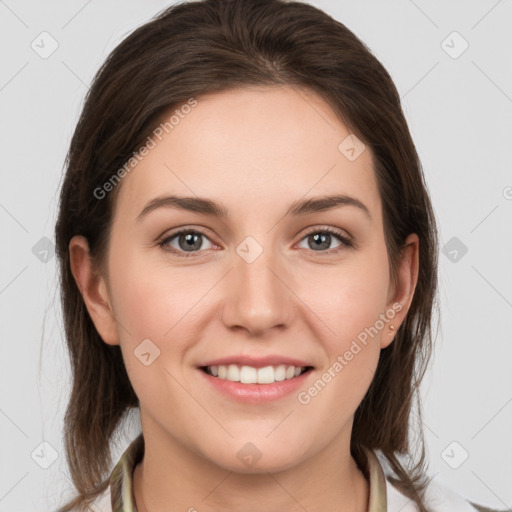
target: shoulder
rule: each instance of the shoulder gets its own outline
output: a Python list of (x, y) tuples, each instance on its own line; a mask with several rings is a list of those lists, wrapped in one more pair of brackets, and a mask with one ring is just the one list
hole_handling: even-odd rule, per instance
[[(499, 512), (498, 510), (485, 507), (485, 506), (473, 503), (443, 484), (432, 479), (428, 485), (425, 492), (425, 501), (429, 512)], [(386, 478), (387, 504), (388, 512), (418, 512), (417, 506)]]

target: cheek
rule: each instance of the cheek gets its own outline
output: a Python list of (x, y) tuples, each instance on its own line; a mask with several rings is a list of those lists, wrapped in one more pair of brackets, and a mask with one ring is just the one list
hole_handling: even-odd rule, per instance
[(154, 336), (159, 339), (172, 328), (193, 306), (201, 296), (203, 287), (190, 268), (178, 267), (173, 268), (165, 263), (164, 259), (155, 260), (142, 252), (117, 250), (112, 252), (110, 263), (111, 287), (113, 291), (116, 316), (132, 328), (131, 330), (146, 337)]
[[(387, 323), (382, 321), (382, 315), (386, 315), (386, 304), (388, 280), (384, 265), (376, 258), (369, 258), (364, 261), (362, 257), (358, 263), (343, 269), (333, 267), (329, 275), (319, 272), (314, 287), (308, 295), (305, 288), (300, 295), (322, 321), (315, 321), (319, 327), (318, 336), (326, 356), (315, 380), (309, 388), (303, 389), (298, 401), (312, 417), (333, 417), (333, 422), (328, 427), (333, 435), (342, 423), (354, 414), (365, 395), (373, 379), (380, 355), (380, 338), (386, 335)], [(311, 429), (316, 428), (313, 421)]]
[(161, 412), (170, 410), (169, 404), (184, 406), (189, 397), (178, 383), (187, 381), (184, 362), (188, 349), (200, 335), (196, 323), (196, 318), (200, 311), (199, 299), (208, 291), (200, 280), (193, 279), (192, 271), (171, 268), (155, 264), (150, 265), (140, 257), (126, 253), (126, 257), (117, 259), (119, 263), (111, 266), (110, 280), (113, 293), (113, 301), (125, 366), (133, 387), (143, 406), (152, 412), (152, 416), (171, 419), (171, 412)]
[(302, 283), (299, 288), (298, 294), (310, 308), (329, 329), (322, 331), (328, 333), (324, 338), (331, 353), (346, 349), (350, 342), (366, 329), (372, 327), (379, 319), (381, 314), (385, 313), (389, 284), (386, 251), (376, 248), (372, 251), (368, 250), (355, 255), (338, 265), (319, 267), (304, 274), (298, 283)]

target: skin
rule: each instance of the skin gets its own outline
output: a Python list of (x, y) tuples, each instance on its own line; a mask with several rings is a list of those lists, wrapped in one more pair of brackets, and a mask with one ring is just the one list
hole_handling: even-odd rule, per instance
[[(98, 332), (107, 344), (120, 344), (128, 374), (138, 398), (147, 453), (134, 471), (134, 494), (138, 510), (166, 510), (166, 504), (174, 503), (173, 510), (187, 510), (302, 511), (338, 510), (363, 512), (368, 508), (369, 485), (350, 454), (350, 438), (354, 414), (372, 380), (380, 352), (394, 340), (388, 324), (307, 404), (298, 403), (297, 392), (268, 404), (241, 404), (222, 395), (206, 382), (195, 366), (202, 362), (234, 354), (284, 354), (309, 361), (314, 368), (301, 390), (307, 390), (351, 345), (358, 335), (398, 302), (402, 307), (391, 322), (398, 329), (412, 301), (418, 271), (418, 236), (410, 234), (403, 249), (396, 287), (390, 280), (379, 196), (369, 147), (353, 162), (337, 149), (349, 132), (323, 99), (311, 92), (286, 86), (243, 89), (198, 97), (198, 104), (122, 181), (116, 205), (104, 274), (94, 271), (85, 239), (77, 235), (69, 244), (73, 273)], [(229, 215), (226, 220), (162, 206), (138, 221), (137, 216), (151, 199), (167, 194), (207, 197), (228, 207)], [(344, 206), (299, 217), (282, 217), (290, 204), (296, 200), (336, 193), (354, 196), (367, 206), (371, 219), (355, 206)], [(170, 253), (157, 243), (182, 227), (205, 231), (201, 246), (188, 258)], [(318, 250), (308, 235), (321, 232), (329, 226), (356, 240), (356, 248), (345, 247), (335, 236)], [(250, 264), (238, 255), (235, 248), (249, 235), (261, 245), (263, 253)], [(160, 349), (160, 356), (145, 367), (133, 352), (147, 337)], [(247, 442), (253, 442), (263, 457), (248, 469), (236, 455)], [(187, 246), (176, 237), (168, 245), (185, 255)]]

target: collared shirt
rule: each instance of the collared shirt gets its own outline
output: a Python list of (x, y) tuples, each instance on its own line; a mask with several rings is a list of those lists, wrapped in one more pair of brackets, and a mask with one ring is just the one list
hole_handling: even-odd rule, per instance
[[(133, 440), (124, 452), (115, 466), (111, 474), (109, 488), (93, 502), (95, 506), (90, 510), (105, 512), (137, 512), (133, 492), (133, 472), (137, 464), (142, 460), (144, 453), (144, 444), (143, 433)], [(419, 512), (416, 505), (387, 480), (383, 469), (375, 452), (364, 448), (367, 467), (363, 469), (369, 482), (369, 501), (368, 512)], [(432, 481), (427, 488), (426, 501), (431, 506), (433, 511), (446, 512), (483, 512), (492, 510), (469, 502), (446, 487)]]

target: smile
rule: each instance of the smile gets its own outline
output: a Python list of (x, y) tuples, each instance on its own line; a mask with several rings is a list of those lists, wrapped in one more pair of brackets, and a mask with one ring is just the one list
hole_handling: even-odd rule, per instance
[(290, 365), (271, 365), (259, 368), (243, 365), (230, 364), (228, 365), (216, 365), (201, 367), (203, 371), (212, 376), (222, 380), (227, 380), (233, 382), (239, 382), (243, 384), (271, 384), (282, 381), (293, 379), (308, 371), (311, 367), (301, 367)]

